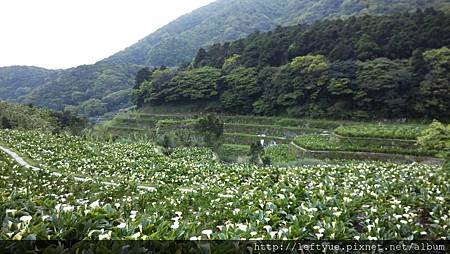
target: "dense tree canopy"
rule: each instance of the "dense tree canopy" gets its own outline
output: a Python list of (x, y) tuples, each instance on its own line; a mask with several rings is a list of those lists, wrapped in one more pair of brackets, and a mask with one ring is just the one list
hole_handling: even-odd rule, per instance
[(417, 98), (418, 104), (417, 102), (416, 109), (421, 113), (430, 117), (438, 117), (444, 114), (445, 117), (450, 117), (450, 48), (442, 48), (441, 49), (431, 50), (424, 53), (425, 62), (429, 65), (425, 68), (428, 70), (420, 83), (418, 94), (421, 98)]
[(427, 10), (390, 16), (365, 16), (350, 19), (318, 22), (310, 26), (279, 27), (274, 31), (266, 33), (255, 33), (248, 37), (234, 42), (214, 45), (207, 50), (200, 49), (197, 56), (189, 67), (177, 71), (171, 70), (165, 81), (153, 76), (141, 87), (135, 97), (154, 105), (161, 105), (168, 102), (184, 102), (207, 101), (215, 102), (217, 111), (246, 114), (271, 115), (284, 114), (296, 116), (350, 118), (348, 117), (371, 118), (450, 118), (450, 79), (449, 74), (450, 52), (450, 15), (427, 8)]
[(450, 45), (450, 15), (431, 9), (423, 10), (418, 10), (414, 13), (405, 13), (400, 15), (384, 16), (371, 16), (353, 17), (343, 20), (330, 20), (317, 22), (309, 26), (301, 25), (286, 27), (279, 27), (273, 31), (266, 33), (255, 33), (246, 38), (230, 43), (219, 45), (214, 45), (206, 51), (201, 49), (194, 62), (196, 67), (205, 65), (219, 67), (223, 65), (225, 59), (234, 55), (240, 55), (239, 64), (249, 67), (264, 66), (280, 66), (288, 63), (297, 56), (304, 56), (309, 54), (318, 55), (323, 55), (331, 61), (344, 60), (359, 60), (364, 61), (382, 57), (393, 59), (403, 59), (411, 57), (415, 49), (433, 49)]

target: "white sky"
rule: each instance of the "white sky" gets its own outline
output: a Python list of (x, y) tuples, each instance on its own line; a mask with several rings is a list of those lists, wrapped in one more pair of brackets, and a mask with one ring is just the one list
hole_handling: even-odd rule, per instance
[(31, 65), (48, 68), (64, 68), (93, 63), (109, 56), (129, 46), (173, 20), (182, 15), (214, 1), (215, 0), (0, 0), (0, 66), (19, 65)]

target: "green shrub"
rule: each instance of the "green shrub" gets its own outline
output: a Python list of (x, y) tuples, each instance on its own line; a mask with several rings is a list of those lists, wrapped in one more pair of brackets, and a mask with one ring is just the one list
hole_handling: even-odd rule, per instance
[(213, 115), (209, 115), (199, 119), (194, 125), (195, 130), (201, 134), (205, 138), (206, 146), (210, 147), (216, 152), (222, 143), (222, 139), (224, 131), (224, 124), (222, 120)]
[(446, 165), (449, 166), (450, 162), (450, 125), (446, 126), (438, 121), (433, 121), (433, 123), (426, 129), (422, 132), (420, 137), (418, 137), (418, 143), (423, 149), (434, 150), (440, 151), (438, 155), (446, 160)]
[(12, 127), (12, 125), (10, 121), (7, 117), (3, 116), (1, 119), (1, 121), (0, 128), (5, 129), (11, 129)]
[[(264, 163), (264, 162), (262, 159), (264, 155), (264, 149), (263, 145), (259, 142), (255, 142), (250, 145), (250, 150), (249, 154), (250, 158), (250, 162), (256, 164), (260, 165)], [(267, 163), (267, 160), (266, 161)]]

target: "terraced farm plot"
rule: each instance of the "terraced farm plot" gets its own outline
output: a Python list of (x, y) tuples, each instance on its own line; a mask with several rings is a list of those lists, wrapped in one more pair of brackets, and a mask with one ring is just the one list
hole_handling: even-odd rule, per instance
[[(232, 116), (218, 115), (225, 122), (225, 132), (232, 133), (243, 133), (255, 135), (262, 134), (273, 136), (279, 136), (283, 137), (287, 135), (296, 135), (306, 133), (314, 133), (321, 132), (325, 130), (331, 130), (346, 122), (329, 121), (325, 120), (293, 119), (262, 117), (240, 116)], [(118, 116), (111, 121), (107, 123), (107, 127), (113, 129), (122, 127), (126, 127), (142, 129), (150, 129), (155, 128), (158, 121), (163, 120), (181, 121), (198, 118), (198, 115), (191, 115), (187, 114), (183, 115), (167, 115), (149, 114), (133, 112), (129, 112)]]
[(306, 149), (316, 151), (337, 151), (360, 152), (385, 153), (390, 154), (400, 154), (420, 156), (435, 156), (439, 151), (424, 150), (414, 143), (410, 143), (394, 142), (389, 140), (385, 141), (379, 140), (374, 141), (370, 140), (346, 139), (342, 140), (334, 138), (331, 134), (327, 136), (321, 135), (304, 135), (295, 138), (294, 143), (299, 146)]
[[(242, 151), (247, 150), (246, 154), (247, 156), (249, 148), (242, 150), (242, 146), (249, 146), (250, 144), (264, 140), (266, 144), (286, 144), (291, 142), (298, 135), (323, 133), (332, 129), (313, 128), (310, 126), (329, 127), (334, 127), (338, 125), (338, 122), (315, 120), (300, 120), (280, 118), (237, 116), (219, 116), (224, 122), (224, 137), (223, 142), (228, 146), (224, 150), (228, 151), (227, 154), (236, 156), (242, 155)], [(160, 133), (164, 133), (159, 126), (163, 126), (166, 131), (174, 131), (181, 126), (183, 122), (194, 120), (200, 116), (186, 114), (184, 115), (162, 115), (131, 112), (121, 114), (111, 121), (104, 124), (108, 133), (113, 136), (135, 140), (141, 137), (155, 141), (157, 138), (158, 127)]]
[[(0, 233), (0, 239), (226, 239), (447, 239), (450, 222), (450, 190), (448, 184), (450, 172), (438, 166), (373, 162), (342, 161), (332, 164), (283, 168), (236, 164), (224, 164), (214, 159), (213, 154), (204, 149), (177, 149), (169, 156), (161, 155), (152, 144), (113, 144), (90, 142), (70, 136), (56, 136), (34, 132), (2, 131), (0, 133), (0, 142), (31, 159), (38, 165), (49, 172), (34, 172), (19, 167), (4, 155), (0, 154), (0, 218), (4, 223)], [(84, 183), (74, 184), (73, 175), (86, 174), (95, 179)], [(138, 183), (156, 187), (156, 191), (150, 192), (136, 189)], [(118, 187), (104, 186), (99, 181), (109, 177), (117, 183)], [(63, 175), (59, 177), (50, 174), (54, 169)]]
[[(344, 121), (286, 118), (274, 117), (237, 116), (220, 115), (220, 119), (224, 120), (224, 131), (223, 142), (226, 146), (221, 151), (226, 161), (230, 161), (233, 157), (238, 161), (244, 155), (249, 155), (249, 145), (264, 141), (264, 145), (283, 144), (289, 144), (293, 142), (303, 148), (318, 151), (337, 151), (346, 152), (345, 154), (335, 153), (329, 158), (341, 158), (345, 159), (352, 158), (364, 158), (356, 153), (364, 152), (381, 154), (371, 159), (404, 161), (402, 156), (411, 156), (434, 157), (437, 151), (425, 151), (417, 145), (416, 139), (426, 127), (420, 124), (382, 123), (363, 123)], [(140, 140), (139, 136), (149, 140), (157, 140), (157, 131), (159, 123), (172, 123), (174, 127), (169, 130), (175, 132), (182, 122), (195, 120), (198, 116), (186, 114), (182, 115), (156, 115), (134, 112), (130, 112), (112, 121), (109, 125), (109, 132), (114, 135)], [(315, 157), (300, 151), (298, 159), (304, 159), (303, 157)], [(417, 160), (411, 157), (406, 160)], [(327, 158), (325, 154), (320, 158)], [(329, 138), (322, 136), (327, 134)], [(159, 134), (165, 132), (160, 130)]]
[(262, 135), (275, 137), (279, 137), (291, 139), (295, 137), (295, 136), (314, 133), (321, 133), (327, 130), (322, 129), (312, 128), (288, 127), (277, 125), (267, 125), (247, 124), (225, 123), (224, 129), (226, 133), (239, 133), (253, 135)]
[(338, 127), (335, 131), (336, 134), (347, 137), (377, 138), (386, 139), (395, 139), (416, 140), (419, 135), (425, 128), (425, 126), (419, 125), (390, 125), (361, 124), (357, 125), (352, 125), (342, 126)]

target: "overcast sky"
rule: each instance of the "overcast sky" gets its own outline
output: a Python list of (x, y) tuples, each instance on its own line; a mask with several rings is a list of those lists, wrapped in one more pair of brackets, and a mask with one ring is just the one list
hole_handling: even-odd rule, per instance
[(19, 65), (31, 65), (49, 68), (65, 68), (94, 63), (123, 49), (180, 16), (202, 6), (207, 5), (215, 0), (0, 0), (0, 66)]

